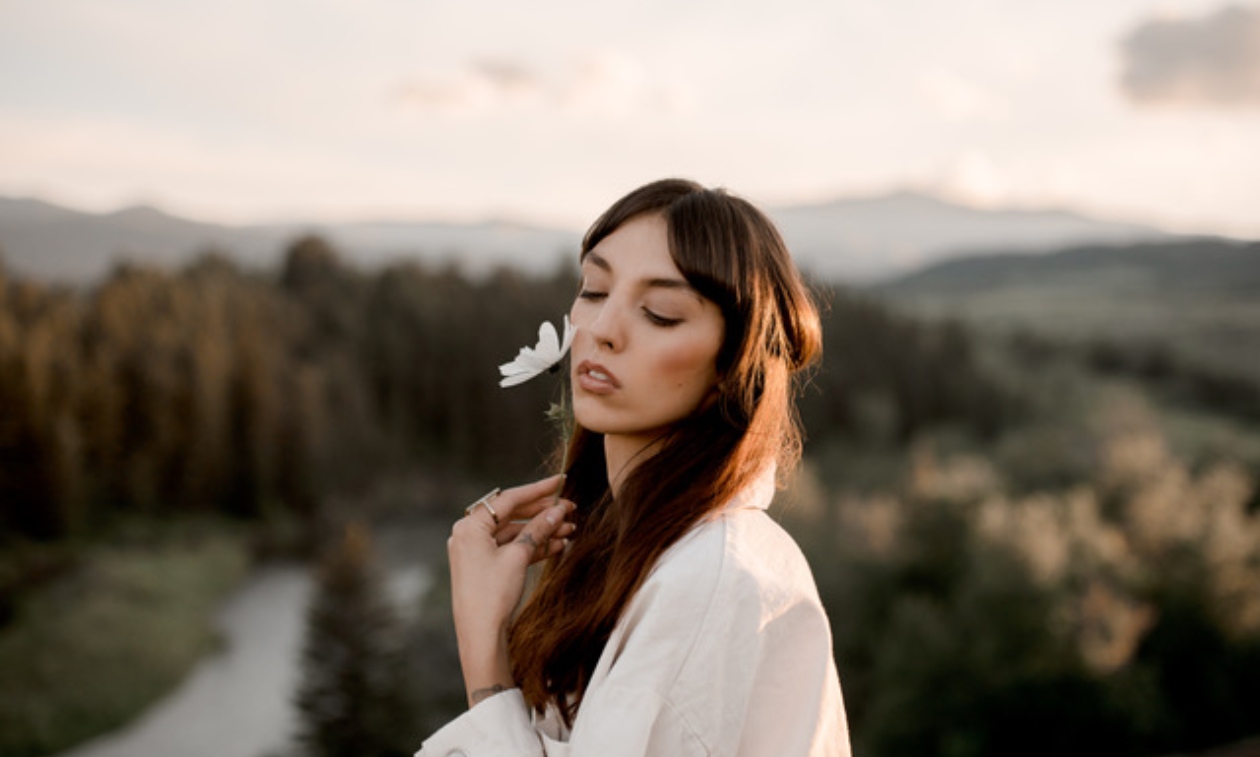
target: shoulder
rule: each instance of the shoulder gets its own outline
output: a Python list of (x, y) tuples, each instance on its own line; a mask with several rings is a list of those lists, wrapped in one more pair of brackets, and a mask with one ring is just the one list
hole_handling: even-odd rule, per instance
[(813, 584), (806, 561), (793, 539), (766, 513), (775, 495), (776, 470), (771, 464), (712, 515), (694, 526), (688, 534), (666, 551), (647, 579), (648, 584), (660, 581), (673, 586), (683, 586), (696, 593), (721, 590), (748, 591), (802, 582), (812, 590)]
[(645, 654), (675, 674), (657, 682), (670, 687), (692, 679), (705, 682), (712, 671), (730, 669), (733, 661), (742, 661), (740, 666), (780, 654), (783, 640), (793, 644), (804, 638), (824, 640), (829, 654), (830, 630), (809, 565), (793, 539), (762, 510), (733, 510), (698, 525), (663, 555), (628, 607), (614, 634), (612, 652), (616, 657), (624, 647)]
[(698, 526), (664, 556), (634, 602), (638, 615), (625, 625), (623, 640), (639, 651), (634, 660), (659, 662), (645, 667), (660, 672), (652, 687), (705, 743), (720, 753), (734, 753), (743, 742), (762, 744), (770, 754), (776, 739), (812, 739), (820, 712), (828, 718), (842, 717), (828, 622), (810, 568), (794, 540), (762, 510), (738, 510)]
[(681, 540), (665, 553), (643, 586), (659, 585), (667, 597), (680, 602), (692, 603), (715, 599), (757, 600), (759, 604), (776, 605), (785, 602), (808, 601), (817, 603), (817, 590), (807, 561), (793, 538), (764, 511), (757, 509), (732, 510), (698, 525)]
[(763, 643), (766, 628), (774, 619), (804, 611), (826, 624), (813, 576), (802, 552), (790, 535), (761, 508), (730, 509), (697, 525), (662, 555), (627, 607), (611, 640), (612, 663), (626, 647), (649, 642), (656, 654), (669, 654), (679, 666), (700, 647), (717, 653), (712, 639), (721, 638), (727, 646), (745, 646)]

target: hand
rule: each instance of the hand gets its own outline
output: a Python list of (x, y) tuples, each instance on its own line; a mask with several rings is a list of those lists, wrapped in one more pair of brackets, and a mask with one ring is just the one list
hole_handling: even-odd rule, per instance
[(507, 654), (506, 632), (511, 616), (523, 594), (527, 568), (531, 564), (561, 551), (576, 527), (565, 520), (575, 507), (573, 503), (555, 496), (562, 482), (560, 475), (504, 491), (489, 503), (498, 517), (498, 524), (487, 507), (478, 507), (455, 523), (447, 545), (451, 571), (453, 611), (461, 663), (471, 704), (476, 704), (474, 693), (510, 687), (512, 679)]

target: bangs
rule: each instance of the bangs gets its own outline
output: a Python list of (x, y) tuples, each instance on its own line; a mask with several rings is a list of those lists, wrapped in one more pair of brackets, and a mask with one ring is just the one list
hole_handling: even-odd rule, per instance
[(809, 363), (820, 349), (819, 319), (778, 231), (766, 216), (746, 201), (721, 189), (709, 189), (688, 180), (667, 179), (641, 187), (614, 204), (593, 224), (583, 240), (581, 258), (627, 221), (642, 215), (659, 214), (667, 221), (669, 255), (691, 288), (719, 307), (725, 322), (724, 341), (716, 362), (719, 374), (748, 372), (752, 378), (763, 369), (767, 358), (784, 358), (793, 371)]
[(726, 197), (715, 197), (716, 192), (706, 191), (685, 196), (665, 211), (668, 228), (670, 253), (679, 270), (692, 286), (719, 305), (735, 305), (749, 298), (741, 289), (749, 284), (747, 241), (750, 237), (743, 229), (745, 223)]
[(749, 317), (757, 309), (756, 278), (751, 261), (753, 251), (748, 248), (751, 237), (747, 229), (747, 221), (735, 206), (730, 197), (713, 190), (704, 190), (680, 198), (665, 211), (671, 257), (685, 279), (698, 293), (718, 306), (723, 316), (725, 325), (723, 345), (718, 355), (717, 364), (719, 374), (725, 374), (735, 363), (746, 334)]

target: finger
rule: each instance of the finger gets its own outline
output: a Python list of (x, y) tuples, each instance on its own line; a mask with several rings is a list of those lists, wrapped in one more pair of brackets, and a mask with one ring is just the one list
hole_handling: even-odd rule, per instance
[(564, 518), (571, 509), (572, 503), (562, 502), (552, 507), (548, 508), (536, 516), (524, 525), (520, 533), (512, 542), (527, 551), (527, 557), (532, 562), (535, 558), (535, 554), (542, 546), (545, 550), (549, 550), (549, 543), (565, 523)]
[(481, 505), (468, 511), (465, 517), (457, 519), (452, 525), (451, 534), (453, 540), (462, 541), (481, 541), (492, 540), (497, 527), (489, 510)]
[[(498, 530), (495, 535), (496, 540), (499, 546), (505, 545), (515, 540), (524, 529), (528, 522), (514, 522)], [(565, 539), (572, 536), (575, 532), (577, 527), (574, 523), (565, 520), (552, 536), (552, 540)]]
[(549, 541), (545, 551), (541, 549), (537, 550), (531, 558), (530, 564), (533, 564), (554, 556), (558, 555), (565, 551), (570, 541), (568, 538), (554, 538)]
[(538, 514), (557, 504), (564, 503), (570, 506), (569, 510), (570, 514), (576, 507), (570, 500), (556, 499), (553, 494), (545, 494), (544, 496), (531, 502), (526, 503), (516, 508), (509, 522), (519, 524), (526, 523)]
[[(502, 546), (515, 540), (532, 518), (555, 504), (549, 496), (545, 496), (543, 499), (517, 509), (512, 519), (505, 522), (501, 521), (500, 525), (491, 529), (494, 539), (498, 546)], [(556, 536), (561, 538), (570, 536), (576, 528), (570, 520), (562, 524)], [(575, 504), (568, 500), (560, 500), (566, 507), (565, 511), (566, 517), (571, 515), (576, 508)], [(486, 531), (484, 520), (478, 530)]]
[(521, 516), (518, 512), (530, 512), (532, 507), (534, 515), (540, 511), (539, 506), (545, 507), (545, 500), (554, 498), (559, 491), (564, 478), (563, 473), (528, 484), (504, 490), (495, 501), (495, 508), (502, 522), (515, 517), (533, 517), (533, 515)]
[(465, 508), (466, 517), (461, 519), (457, 523), (470, 523), (475, 525), (477, 530), (492, 534), (497, 527), (505, 520), (499, 513), (498, 501), (501, 495), (500, 489), (496, 488), (481, 497)]
[(501, 527), (496, 531), (495, 536), (496, 542), (501, 546), (509, 543), (516, 539), (524, 528), (525, 523), (519, 522), (511, 522), (505, 526)]
[(550, 539), (544, 544), (539, 544), (529, 555), (528, 560), (528, 564), (532, 565), (564, 552), (571, 540), (567, 538), (554, 537)]
[[(478, 531), (495, 535), (499, 544), (505, 543), (505, 539), (498, 536), (497, 531), (505, 524), (512, 522), (520, 523), (528, 520), (549, 506), (560, 502), (558, 496), (563, 479), (561, 475), (503, 492), (497, 488), (484, 495), (466, 508), (466, 519), (476, 525)], [(519, 496), (534, 493), (541, 484), (554, 484), (555, 488), (550, 493), (531, 500), (521, 501)], [(513, 504), (513, 500), (517, 500), (520, 504)]]

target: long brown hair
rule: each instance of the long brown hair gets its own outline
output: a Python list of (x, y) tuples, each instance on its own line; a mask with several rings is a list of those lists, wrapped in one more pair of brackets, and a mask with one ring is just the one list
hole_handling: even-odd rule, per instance
[(689, 181), (669, 179), (642, 186), (617, 202), (596, 221), (583, 239), (582, 257), (628, 220), (647, 214), (659, 214), (667, 221), (670, 256), (691, 287), (720, 307), (726, 328), (717, 359), (717, 401), (702, 403), (693, 414), (675, 424), (624, 480), (614, 500), (609, 487), (601, 434), (578, 427), (571, 439), (564, 496), (578, 503), (576, 535), (565, 554), (549, 561), (534, 592), (510, 628), (509, 641), (514, 676), (528, 702), (540, 712), (551, 702), (571, 726), (601, 652), (622, 612), (662, 553), (698, 522), (724, 504), (775, 459), (783, 472), (799, 457), (801, 436), (795, 412), (792, 376), (815, 360), (821, 348), (820, 324), (815, 307), (774, 225), (751, 204), (720, 189), (708, 189)]

